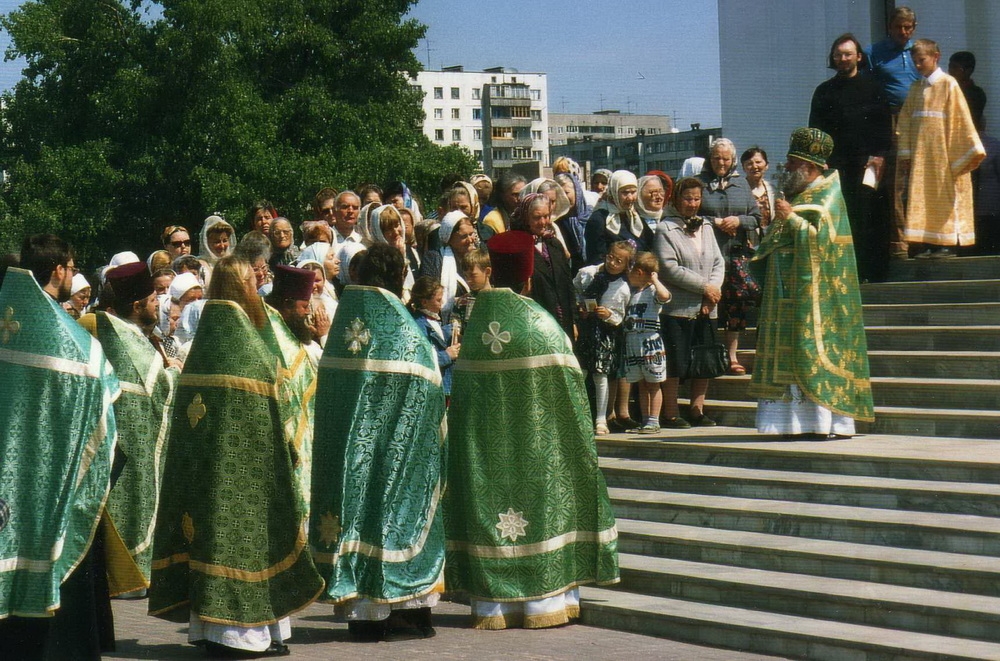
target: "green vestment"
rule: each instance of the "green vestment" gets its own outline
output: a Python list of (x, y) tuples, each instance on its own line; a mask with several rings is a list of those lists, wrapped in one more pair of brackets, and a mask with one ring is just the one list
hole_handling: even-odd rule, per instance
[(60, 585), (82, 560), (93, 539), (110, 486), (111, 460), (117, 438), (113, 403), (120, 393), (118, 381), (99, 343), (40, 288), (29, 271), (9, 267), (0, 294), (0, 379), (5, 385), (0, 401), (0, 499), (5, 525), (0, 525), (0, 616), (50, 616), (60, 605)]
[(264, 303), (268, 321), (260, 333), (271, 352), (279, 358), (278, 379), (278, 404), (286, 440), (292, 449), (293, 464), (302, 500), (301, 507), (308, 517), (310, 492), (315, 396), (317, 384), (317, 372), (304, 347), (290, 331), (278, 312)]
[(126, 459), (121, 473), (108, 498), (106, 516), (110, 524), (108, 534), (111, 538), (106, 545), (110, 591), (112, 596), (148, 587), (152, 554), (153, 528), (163, 471), (163, 457), (169, 430), (173, 394), (176, 383), (177, 371), (164, 369), (162, 357), (136, 325), (99, 311), (96, 315), (97, 336), (120, 381), (122, 394), (114, 406), (118, 431), (118, 449)]
[(243, 311), (230, 301), (210, 300), (206, 305), (177, 389), (156, 528), (149, 603), (150, 614), (177, 621), (187, 621), (192, 614), (208, 622), (245, 627), (269, 625), (313, 602), (323, 585), (306, 548), (305, 524), (289, 446), (285, 440), (278, 404), (277, 361)]
[(585, 583), (608, 584), (618, 582), (617, 532), (604, 478), (600, 472), (583, 378), (567, 336), (549, 313), (532, 301), (504, 288), (480, 292), (464, 334), (460, 357), (456, 363), (449, 417), (449, 490), (445, 500), (447, 545), (446, 589), (464, 591), (479, 599), (501, 602), (534, 600), (555, 595)]
[(400, 603), (440, 589), (444, 559), (444, 527), (440, 513), (445, 449), (444, 396), (433, 348), (397, 297), (379, 288), (349, 286), (341, 299), (320, 365), (314, 442), (310, 542), (316, 563), (327, 581), (325, 600), (339, 604), (357, 596), (379, 603)]
[(791, 201), (792, 213), (786, 220), (774, 220), (750, 264), (762, 283), (762, 302), (758, 325), (756, 356), (749, 394), (760, 399), (782, 399), (791, 384), (797, 385), (808, 399), (833, 412), (859, 420), (872, 421), (874, 416), (861, 298), (850, 226), (837, 171), (830, 171)]

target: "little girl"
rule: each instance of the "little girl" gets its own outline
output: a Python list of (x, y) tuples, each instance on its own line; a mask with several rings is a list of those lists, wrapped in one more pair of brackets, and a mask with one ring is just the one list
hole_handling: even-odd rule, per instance
[(416, 322), (425, 332), (428, 339), (436, 351), (439, 369), (442, 375), (442, 384), (447, 401), (450, 396), (452, 364), (459, 355), (460, 344), (452, 342), (452, 324), (442, 324), (440, 314), (443, 302), (444, 287), (437, 281), (425, 275), (415, 280), (411, 293), (409, 305)]
[(621, 371), (621, 357), (623, 342), (620, 325), (623, 320), (630, 293), (626, 276), (635, 251), (631, 242), (619, 241), (610, 246), (603, 265), (594, 265), (581, 268), (574, 279), (574, 286), (582, 302), (577, 350), (582, 368), (591, 373), (595, 391), (595, 434), (602, 435), (609, 433), (607, 418), (610, 401), (614, 401), (614, 393), (609, 392), (609, 377), (613, 380), (610, 390), (614, 390)]

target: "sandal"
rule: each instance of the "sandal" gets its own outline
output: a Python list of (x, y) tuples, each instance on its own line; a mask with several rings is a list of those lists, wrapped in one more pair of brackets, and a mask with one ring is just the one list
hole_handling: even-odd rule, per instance
[(746, 368), (738, 363), (732, 363), (728, 371), (728, 373), (732, 375), (741, 376), (746, 374)]

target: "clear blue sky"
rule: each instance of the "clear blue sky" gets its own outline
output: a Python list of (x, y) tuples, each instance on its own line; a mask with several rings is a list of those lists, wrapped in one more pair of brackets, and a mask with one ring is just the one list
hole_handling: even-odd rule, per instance
[[(679, 128), (696, 121), (709, 128), (721, 122), (717, 0), (644, 0), (545, 2), (522, 0), (482, 0), (474, 4), (465, 0), (420, 0), (409, 15), (428, 25), (427, 40), (421, 42), (415, 53), (425, 68), (434, 69), (462, 63), (470, 71), (501, 65), (525, 72), (548, 73), (549, 112), (589, 112), (604, 109), (676, 116)], [(4, 61), (0, 66), (0, 90), (6, 90), (20, 78), (21, 63)], [(20, 0), (0, 0), (0, 14), (10, 12), (20, 4)], [(6, 50), (8, 37), (1, 33), (0, 48)]]

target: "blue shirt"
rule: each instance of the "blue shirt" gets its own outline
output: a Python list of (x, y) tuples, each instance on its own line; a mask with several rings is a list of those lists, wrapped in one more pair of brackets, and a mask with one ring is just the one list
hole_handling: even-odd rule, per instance
[(911, 39), (902, 49), (889, 37), (870, 46), (865, 53), (869, 68), (882, 87), (890, 107), (895, 114), (905, 101), (911, 84), (920, 78), (913, 62), (911, 49), (914, 44)]

